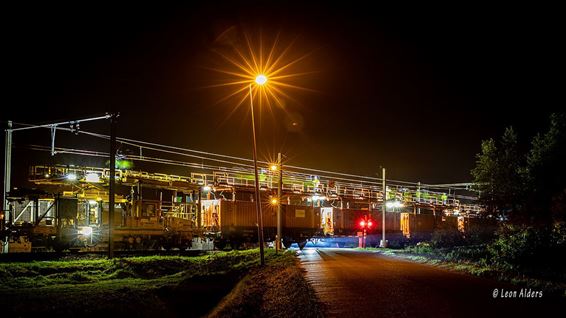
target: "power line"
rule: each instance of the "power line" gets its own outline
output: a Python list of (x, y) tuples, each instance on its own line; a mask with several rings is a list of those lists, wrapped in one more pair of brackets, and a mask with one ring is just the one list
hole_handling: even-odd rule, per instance
[[(208, 152), (149, 142), (127, 138), (117, 137), (117, 139), (120, 143), (144, 150), (148, 150), (182, 156), (234, 165), (249, 168), (253, 166), (241, 162), (252, 162), (251, 159)], [(286, 165), (287, 168), (316, 173), (324, 173), (325, 178), (364, 183), (377, 184), (383, 179), (379, 178), (345, 173), (289, 165)], [(82, 130), (77, 132), (102, 139), (109, 139), (111, 136)], [(403, 184), (412, 188), (417, 186), (419, 183), (391, 179), (388, 181), (398, 184)], [(50, 125), (34, 125), (19, 123), (14, 124), (30, 127), (39, 127), (50, 128)], [(75, 130), (64, 127), (56, 127), (56, 129), (65, 131), (76, 132)], [(421, 187), (436, 188), (436, 185), (431, 185), (421, 184)], [(233, 161), (214, 158), (215, 157), (237, 160)], [(258, 161), (263, 164), (270, 164), (265, 161)], [(442, 188), (444, 184), (437, 187)], [(338, 176), (349, 177), (343, 178)], [(454, 185), (462, 185), (462, 183)], [(200, 155), (190, 154), (195, 153)]]
[[(128, 158), (132, 160), (137, 161), (176, 166), (220, 172), (245, 173), (252, 173), (254, 167), (246, 167), (249, 169), (243, 170), (241, 166), (232, 168), (228, 167), (208, 165), (204, 165), (197, 163), (147, 156), (129, 155)], [(359, 180), (341, 177), (335, 178), (324, 175), (319, 175), (320, 179), (332, 179), (339, 183), (340, 187), (345, 188), (349, 188), (355, 191), (369, 191), (378, 192), (382, 191), (378, 183)], [(60, 154), (68, 154), (84, 156), (100, 157), (107, 158), (109, 153), (72, 148), (55, 147), (56, 152)], [(310, 177), (310, 175), (295, 171), (289, 170), (284, 170), (284, 178), (290, 178), (293, 180), (302, 182)], [(38, 145), (28, 145), (27, 149), (47, 152), (51, 150), (50, 147)], [(392, 182), (391, 186), (401, 186)]]

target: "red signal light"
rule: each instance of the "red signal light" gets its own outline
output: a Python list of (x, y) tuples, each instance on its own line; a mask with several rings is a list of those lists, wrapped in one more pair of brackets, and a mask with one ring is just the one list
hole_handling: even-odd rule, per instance
[(359, 222), (361, 223), (359, 223), (362, 228), (365, 227), (366, 223), (363, 219), (362, 221)]
[(368, 221), (368, 228), (371, 228), (373, 226), (373, 222), (371, 221), (372, 220)]

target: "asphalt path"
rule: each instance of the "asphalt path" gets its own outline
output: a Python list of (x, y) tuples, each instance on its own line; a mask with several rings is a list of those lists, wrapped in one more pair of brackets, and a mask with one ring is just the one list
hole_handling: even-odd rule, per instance
[[(306, 271), (307, 278), (324, 304), (328, 317), (511, 317), (561, 316), (565, 313), (564, 299), (546, 296), (543, 291), (542, 297), (525, 297), (530, 288), (512, 285), (434, 266), (410, 261), (373, 252), (350, 249), (312, 249), (304, 249), (300, 254), (301, 264)], [(538, 291), (531, 288), (530, 294)], [(521, 288), (526, 288), (522, 295)]]

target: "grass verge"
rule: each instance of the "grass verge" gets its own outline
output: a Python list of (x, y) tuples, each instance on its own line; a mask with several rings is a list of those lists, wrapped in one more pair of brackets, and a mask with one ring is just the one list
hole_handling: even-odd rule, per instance
[[(197, 257), (169, 256), (155, 256), (124, 258), (109, 260), (104, 259), (15, 263), (0, 263), (0, 303), (6, 316), (31, 316), (46, 312), (59, 316), (99, 316), (106, 314), (142, 317), (200, 317), (212, 309), (237, 283), (250, 269), (258, 265), (258, 250), (219, 252)], [(267, 252), (267, 258), (270, 259), (272, 253)]]
[(268, 260), (266, 267), (253, 269), (244, 279), (240, 281), (231, 293), (225, 297), (221, 303), (210, 313), (209, 317), (220, 318), (229, 317), (233, 318), (250, 317), (324, 317), (323, 308), (314, 291), (305, 279), (304, 274), (298, 265), (298, 261), (293, 251), (288, 251)]

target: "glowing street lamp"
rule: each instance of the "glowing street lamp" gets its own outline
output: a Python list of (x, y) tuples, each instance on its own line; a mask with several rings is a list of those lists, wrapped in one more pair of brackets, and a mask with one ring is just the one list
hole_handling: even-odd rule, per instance
[[(310, 91), (314, 90), (299, 86), (293, 80), (313, 72), (297, 72), (298, 63), (308, 57), (310, 53), (294, 58), (290, 54), (293, 41), (286, 47), (281, 47), (279, 35), (268, 45), (260, 39), (258, 45), (254, 44), (251, 36), (243, 31), (240, 38), (235, 37), (242, 41), (233, 41), (234, 45), (228, 48), (224, 47), (214, 51), (228, 64), (224, 67), (220, 68), (213, 67), (208, 69), (226, 76), (221, 82), (207, 87), (233, 87), (229, 93), (217, 102), (222, 102), (232, 98), (238, 98), (235, 109), (244, 104), (248, 96), (239, 96), (243, 92), (249, 90), (250, 105), (252, 122), (254, 171), (255, 181), (255, 196), (258, 225), (258, 233), (260, 246), (261, 264), (264, 265), (263, 236), (263, 224), (259, 191), (260, 191), (257, 163), (257, 147), (253, 106), (254, 98), (254, 92), (261, 108), (264, 103), (269, 106), (276, 105), (285, 110), (282, 98), (294, 100), (284, 91), (288, 89)], [(281, 205), (280, 191), (278, 191), (278, 215), (280, 215)], [(280, 186), (281, 188), (281, 161), (279, 161)], [(278, 240), (280, 240), (280, 226), (278, 226)], [(273, 167), (269, 168), (273, 171), (277, 171)]]
[(261, 74), (260, 74), (256, 76), (255, 81), (258, 85), (264, 85), (267, 81), (267, 77), (265, 75)]

